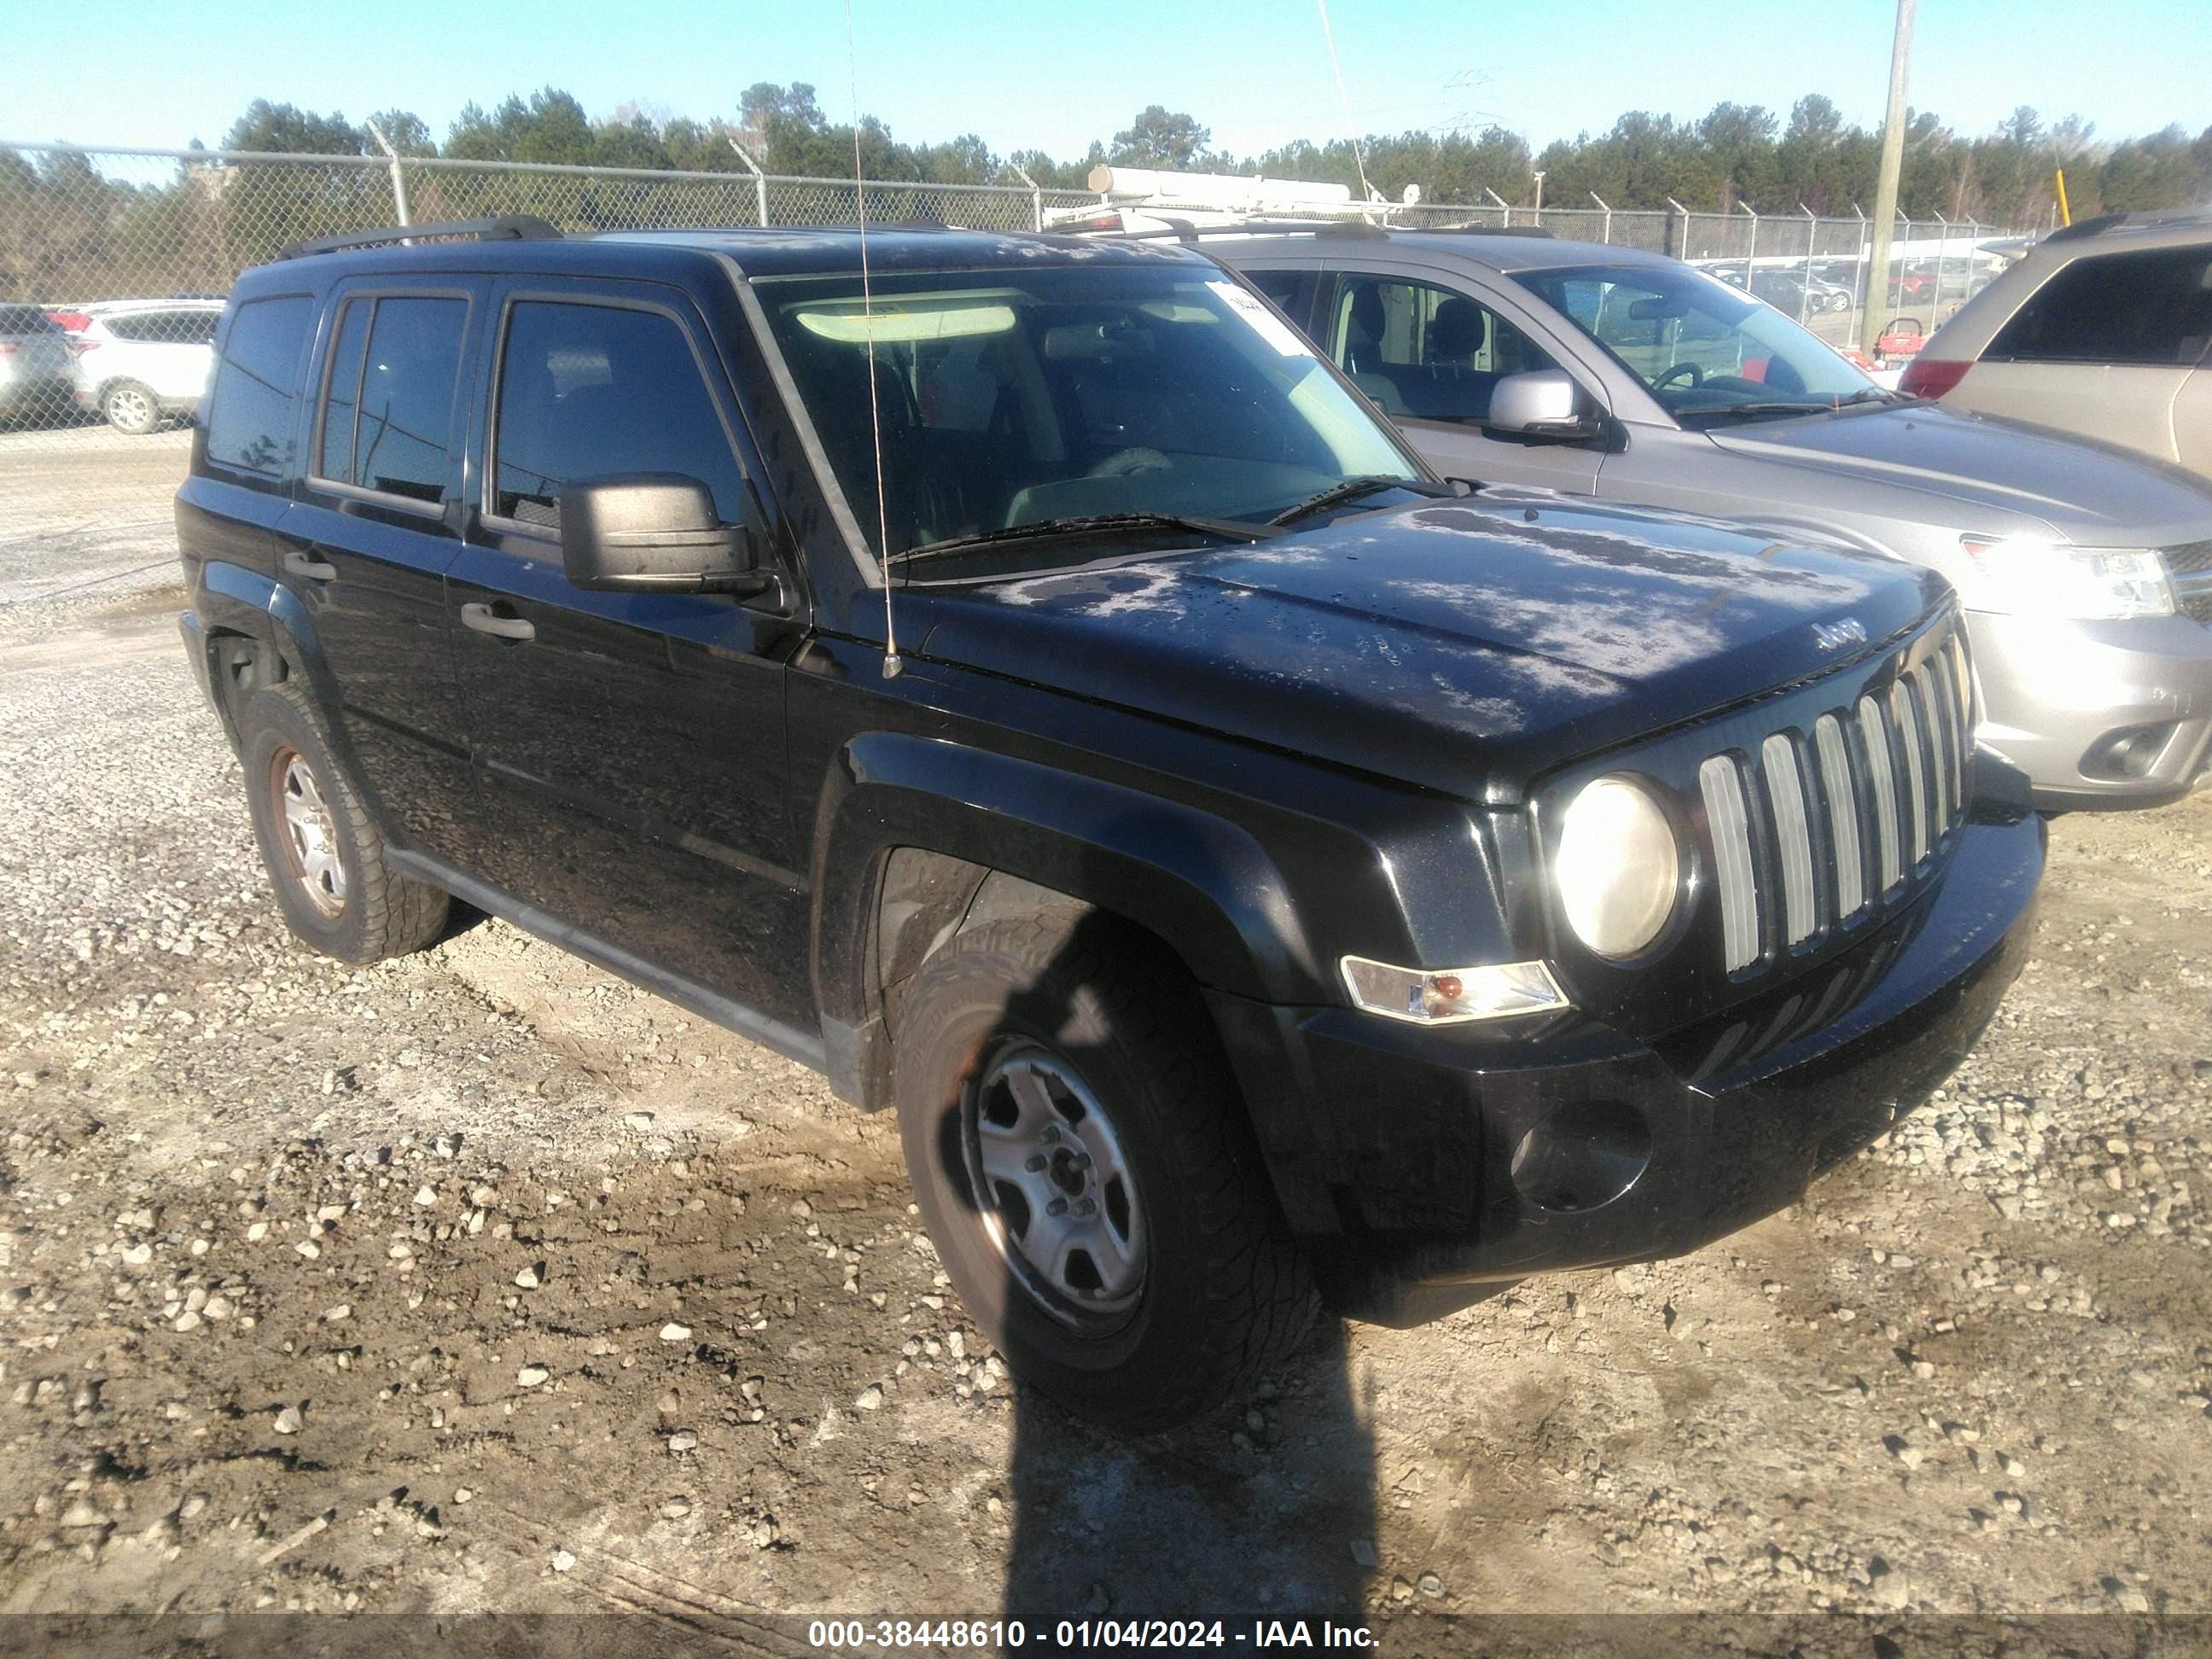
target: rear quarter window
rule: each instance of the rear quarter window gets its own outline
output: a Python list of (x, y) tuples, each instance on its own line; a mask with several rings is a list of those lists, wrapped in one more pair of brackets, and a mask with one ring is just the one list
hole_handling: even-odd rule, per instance
[(209, 460), (225, 466), (272, 477), (283, 474), (288, 457), (303, 348), (315, 317), (315, 302), (307, 295), (250, 301), (240, 306), (233, 320), (216, 367), (206, 446)]
[(2048, 279), (1998, 332), (1983, 355), (1985, 360), (2176, 366), (2197, 363), (2212, 346), (2212, 246), (2097, 254), (2073, 260)]
[(165, 344), (205, 344), (212, 342), (218, 313), (194, 312), (135, 313), (110, 316), (104, 319), (106, 331), (115, 338), (129, 342)]

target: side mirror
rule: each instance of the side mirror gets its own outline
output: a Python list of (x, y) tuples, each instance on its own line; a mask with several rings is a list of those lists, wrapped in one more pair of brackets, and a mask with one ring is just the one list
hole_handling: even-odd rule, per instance
[(1572, 379), (1562, 370), (1549, 369), (1506, 375), (1497, 381), (1492, 389), (1486, 427), (1493, 432), (1543, 441), (1575, 441), (1596, 437), (1603, 428), (1601, 422), (1583, 411), (1580, 392)]
[(759, 570), (750, 530), (722, 523), (708, 486), (696, 478), (673, 473), (635, 473), (602, 477), (568, 483), (558, 493), (561, 543), (566, 574), (571, 585), (583, 590), (759, 594), (776, 585), (774, 575)]

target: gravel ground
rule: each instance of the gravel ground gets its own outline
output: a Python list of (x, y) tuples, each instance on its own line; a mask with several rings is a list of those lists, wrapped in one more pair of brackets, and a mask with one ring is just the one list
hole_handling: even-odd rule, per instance
[(1933, 1103), (1787, 1212), (1680, 1261), (1542, 1279), (1422, 1331), (1329, 1330), (1237, 1413), (1173, 1437), (1115, 1444), (1014, 1387), (951, 1298), (908, 1200), (891, 1123), (855, 1116), (809, 1074), (495, 922), (463, 927), (418, 957), (359, 972), (304, 953), (283, 931), (252, 850), (239, 774), (176, 648), (173, 591), (53, 590), (138, 561), (62, 535), (0, 544), (13, 598), (0, 610), (0, 1611), (630, 1612), (698, 1636), (775, 1613), (1228, 1614), (1292, 1609), (1367, 1619), (1401, 1652), (1449, 1613), (2212, 1612), (2212, 793), (2154, 815), (2057, 821), (2038, 954), (1976, 1054)]

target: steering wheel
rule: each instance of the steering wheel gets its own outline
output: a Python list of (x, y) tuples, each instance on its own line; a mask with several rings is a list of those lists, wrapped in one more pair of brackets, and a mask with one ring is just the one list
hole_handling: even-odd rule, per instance
[(1156, 449), (1142, 447), (1133, 447), (1121, 450), (1107, 457), (1091, 468), (1085, 476), (1095, 478), (1121, 477), (1143, 473), (1171, 471), (1174, 465), (1168, 456)]
[(1685, 360), (1673, 364), (1656, 377), (1653, 383), (1654, 392), (1663, 388), (1677, 377), (1688, 375), (1690, 389), (1695, 389), (1704, 384), (1705, 377), (1701, 366), (1692, 361)]

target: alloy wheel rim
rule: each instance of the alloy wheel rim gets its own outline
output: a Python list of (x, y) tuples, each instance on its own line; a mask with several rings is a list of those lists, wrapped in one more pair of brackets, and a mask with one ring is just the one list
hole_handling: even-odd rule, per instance
[(347, 878), (332, 817), (313, 769), (297, 749), (280, 748), (270, 762), (270, 784), (291, 877), (317, 912), (325, 918), (335, 918), (343, 912), (347, 898)]
[(1149, 1245), (1135, 1183), (1115, 1126), (1089, 1085), (1067, 1060), (1036, 1042), (1019, 1039), (1003, 1047), (963, 1093), (963, 1137), (972, 1189), (981, 1200), (981, 1223), (1014, 1281), (1036, 1304), (1060, 1322), (1078, 1326), (1117, 1319), (1134, 1305), (1142, 1291)]
[(124, 424), (135, 425), (144, 423), (150, 413), (146, 396), (136, 391), (125, 389), (111, 395), (111, 405), (120, 416)]

